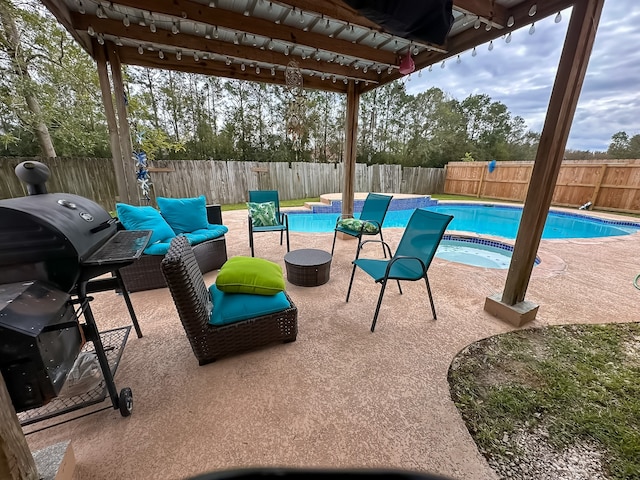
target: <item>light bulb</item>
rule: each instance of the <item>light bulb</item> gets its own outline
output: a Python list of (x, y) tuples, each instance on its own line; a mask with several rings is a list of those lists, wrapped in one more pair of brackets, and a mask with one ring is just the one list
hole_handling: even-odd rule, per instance
[(461, 62), (461, 58), (459, 54), (457, 57), (456, 63), (460, 64)]
[(388, 74), (392, 74), (393, 70), (392, 66), (390, 65), (388, 68)]
[(487, 31), (489, 31), (493, 28), (492, 27), (491, 23), (487, 23), (485, 27), (486, 32)]
[(241, 65), (241, 71), (245, 72), (244, 71), (246, 70), (246, 66), (243, 62)]
[(507, 25), (508, 27), (512, 27), (515, 23), (515, 20), (513, 15), (510, 15), (507, 21)]
[(560, 23), (562, 19), (561, 13), (559, 12), (558, 12), (554, 20), (555, 23)]
[(240, 43), (239, 39), (239, 35), (237, 32), (234, 37), (234, 39), (233, 43), (236, 45), (238, 45)]
[(479, 29), (481, 25), (480, 17), (478, 16), (475, 21), (474, 23), (474, 27), (475, 29)]
[(289, 46), (285, 46), (284, 53), (285, 56), (288, 56), (289, 54)]
[(102, 33), (99, 33), (97, 37), (97, 40), (100, 45), (104, 45), (105, 41), (104, 42), (104, 37)]
[(329, 29), (330, 27), (330, 23), (328, 19), (327, 18), (325, 25), (325, 29)]
[(378, 67), (377, 70), (377, 74), (381, 74), (381, 67)]
[(107, 18), (107, 16), (101, 4), (97, 8), (96, 12), (96, 16), (99, 18), (103, 19)]
[(160, 59), (164, 59), (164, 52), (161, 50), (160, 49), (158, 55)]
[(78, 2), (78, 10), (80, 14), (85, 14), (86, 12), (83, 2), (81, 0), (79, 1)]
[(488, 49), (490, 51), (492, 51), (494, 47), (492, 39), (489, 44)]
[(421, 69), (418, 73), (418, 77), (421, 78), (422, 76), (422, 71)]
[(302, 25), (305, 21), (305, 20), (302, 10), (300, 10), (299, 15), (299, 21)]
[(537, 5), (535, 4), (533, 4), (530, 8), (528, 12), (528, 15), (532, 17), (533, 16), (537, 13)]
[(433, 65), (429, 65), (428, 71), (431, 72), (433, 69)]
[(335, 83), (336, 82), (336, 78), (335, 74), (332, 78), (332, 82)]
[(214, 38), (216, 38), (216, 40), (219, 36), (218, 28), (216, 25), (214, 28)]
[(194, 52), (194, 61), (197, 62), (199, 61), (199, 56), (197, 52)]
[(407, 82), (410, 82), (411, 80), (411, 74), (409, 74), (407, 78)]
[(505, 41), (507, 44), (511, 43), (512, 37), (511, 32), (509, 32), (506, 37), (505, 40)]
[(130, 20), (128, 15), (126, 13), (125, 16), (123, 18), (123, 23), (125, 27), (129, 27), (130, 25)]
[(444, 69), (445, 67), (445, 62), (444, 60), (441, 64), (441, 69)]
[(368, 71), (368, 66), (364, 66), (363, 69), (363, 73), (365, 73), (365, 75)]
[(472, 55), (474, 58), (477, 54), (476, 47), (474, 47), (472, 51)]
[(93, 36), (95, 36), (95, 32), (94, 28), (90, 25), (87, 30), (88, 35)]
[(529, 31), (529, 35), (533, 35), (535, 32), (535, 23), (532, 23), (530, 28)]
[(225, 62), (225, 63), (227, 66), (231, 65), (232, 62), (230, 58), (227, 58)]
[(156, 33), (157, 29), (156, 28), (155, 22), (152, 18), (150, 25), (149, 26), (150, 30), (152, 33)]
[(257, 73), (255, 74), (260, 74), (260, 70), (261, 71), (259, 66), (256, 66), (255, 72)]
[(138, 52), (141, 56), (144, 52), (144, 50), (141, 44), (140, 46), (139, 44), (138, 48)]
[(177, 34), (179, 33), (179, 29), (176, 23), (174, 22), (173, 22), (171, 30), (172, 34), (176, 35)]
[(349, 83), (348, 82), (347, 78), (345, 78), (344, 77), (343, 82), (345, 85)]
[(275, 68), (272, 67), (271, 70), (271, 75), (274, 76), (275, 76)]
[(124, 46), (123, 45), (123, 44), (120, 38), (118, 36), (115, 41), (115, 44), (120, 47)]
[(414, 47), (413, 52), (414, 57), (416, 55), (418, 55), (419, 51), (418, 47)]
[(179, 49), (176, 53), (176, 58), (179, 62), (180, 61), (182, 57), (182, 53)]

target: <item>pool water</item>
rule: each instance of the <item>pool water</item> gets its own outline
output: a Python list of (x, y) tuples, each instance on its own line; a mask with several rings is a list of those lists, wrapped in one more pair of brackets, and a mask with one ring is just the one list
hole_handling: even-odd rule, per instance
[[(511, 239), (515, 239), (522, 212), (522, 208), (509, 206), (472, 204), (443, 204), (426, 208), (427, 210), (455, 216), (447, 230), (472, 232)], [(606, 220), (579, 214), (550, 211), (541, 238), (548, 239), (579, 238), (589, 238), (626, 235), (640, 230), (640, 223)], [(289, 212), (289, 230), (301, 232), (333, 232), (338, 214), (313, 214)], [(405, 227), (414, 210), (388, 211), (383, 227)]]
[[(445, 235), (436, 252), (436, 257), (449, 261), (479, 267), (495, 269), (505, 269), (509, 268), (513, 246), (504, 243), (485, 239)], [(535, 264), (539, 264), (540, 260), (536, 258)]]

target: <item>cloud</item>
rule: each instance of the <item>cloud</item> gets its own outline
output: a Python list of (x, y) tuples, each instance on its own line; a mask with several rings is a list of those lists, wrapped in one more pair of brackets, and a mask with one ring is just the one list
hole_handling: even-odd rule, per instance
[[(502, 39), (494, 39), (492, 52), (488, 50), (488, 44), (477, 46), (475, 57), (470, 51), (460, 54), (460, 64), (454, 58), (447, 61), (444, 69), (434, 64), (432, 71), (423, 70), (421, 77), (414, 73), (406, 84), (409, 92), (415, 94), (436, 86), (459, 101), (473, 94), (485, 94), (507, 106), (512, 115), (522, 117), (530, 130), (541, 132), (553, 86), (571, 13), (569, 9), (561, 12), (562, 22), (555, 24), (553, 15), (535, 23), (535, 34), (529, 35), (529, 24), (513, 32), (509, 45)], [(612, 135), (624, 129), (630, 136), (640, 133), (640, 90), (637, 85), (640, 74), (640, 31), (636, 28), (640, 20), (640, 4), (623, 0), (606, 0), (567, 145), (569, 149), (599, 151), (607, 149)]]

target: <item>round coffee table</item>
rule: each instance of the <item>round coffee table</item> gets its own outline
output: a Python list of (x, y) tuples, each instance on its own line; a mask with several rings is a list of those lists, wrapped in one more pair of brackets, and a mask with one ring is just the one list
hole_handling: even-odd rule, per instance
[(330, 270), (332, 255), (325, 251), (317, 249), (298, 249), (287, 253), (284, 258), (287, 274), (287, 278), (290, 283), (300, 286), (318, 286), (327, 283), (330, 277)]

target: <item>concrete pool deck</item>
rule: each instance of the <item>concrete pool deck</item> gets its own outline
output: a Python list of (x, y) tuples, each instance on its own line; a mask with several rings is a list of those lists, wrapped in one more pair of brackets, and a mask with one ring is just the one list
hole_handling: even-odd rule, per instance
[[(517, 329), (494, 318), (482, 309), (486, 297), (503, 291), (506, 270), (486, 269), (435, 259), (428, 272), (439, 320), (432, 321), (423, 282), (403, 283), (403, 295), (390, 286), (384, 299), (376, 332), (369, 331), (379, 287), (365, 275), (356, 274), (350, 302), (345, 302), (356, 242), (338, 241), (328, 283), (318, 287), (298, 287), (287, 282), (287, 291), (298, 307), (299, 332), (297, 342), (265, 348), (200, 367), (192, 353), (167, 288), (131, 294), (144, 337), (130, 336), (115, 378), (117, 388), (132, 387), (135, 405), (130, 418), (110, 409), (26, 436), (32, 451), (71, 439), (77, 465), (74, 480), (147, 479), (177, 480), (205, 472), (250, 466), (341, 467), (399, 468), (448, 476), (454, 479), (495, 480), (497, 476), (480, 453), (450, 397), (447, 376), (450, 363), (459, 351), (477, 340)], [(537, 318), (525, 328), (578, 323), (638, 322), (640, 292), (632, 284), (640, 269), (640, 233), (620, 237), (541, 241), (539, 254), (543, 262), (533, 270), (526, 298), (541, 305)], [(93, 310), (101, 330), (130, 324), (122, 297), (112, 292), (94, 293)], [(249, 255), (247, 211), (223, 211), (223, 222), (229, 229), (227, 240), (228, 256)], [(255, 254), (284, 266), (285, 246), (280, 246), (278, 233), (262, 233), (255, 236)], [(291, 249), (310, 248), (330, 250), (334, 233), (291, 233)], [(403, 228), (387, 228), (383, 234), (394, 250), (402, 234)], [(215, 282), (217, 271), (205, 275), (206, 284)], [(546, 268), (550, 257), (558, 260), (557, 268)]]

